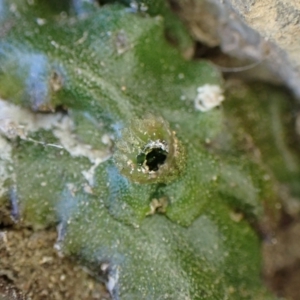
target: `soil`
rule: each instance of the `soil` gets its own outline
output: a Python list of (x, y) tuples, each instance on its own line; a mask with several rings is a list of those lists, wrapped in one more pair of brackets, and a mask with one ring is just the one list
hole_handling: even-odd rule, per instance
[(43, 300), (47, 299), (54, 300), (90, 300), (101, 299), (105, 300), (110, 299), (108, 294), (102, 284), (97, 282), (85, 272), (81, 266), (77, 265), (68, 258), (60, 257), (57, 252), (53, 247), (57, 238), (57, 234), (55, 230), (50, 230), (34, 231), (28, 228), (23, 228), (19, 226), (14, 226), (0, 230), (0, 300)]
[(280, 297), (284, 297), (285, 300), (300, 300), (299, 286), (300, 280), (300, 219), (291, 220), (288, 216), (289, 220), (288, 224), (281, 224), (276, 230), (271, 238), (263, 242), (262, 253), (264, 260), (264, 276), (267, 286)]

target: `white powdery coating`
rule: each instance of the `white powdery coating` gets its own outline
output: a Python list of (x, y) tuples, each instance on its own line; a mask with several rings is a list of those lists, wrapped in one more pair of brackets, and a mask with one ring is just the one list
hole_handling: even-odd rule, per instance
[(215, 107), (220, 105), (223, 100), (224, 102), (223, 90), (217, 85), (205, 84), (204, 86), (198, 87), (197, 92), (198, 93), (194, 101), (195, 106), (196, 110), (201, 110), (199, 111), (205, 112), (210, 110)]
[(0, 99), (0, 133), (10, 139), (14, 138), (18, 136), (25, 140), (28, 133), (37, 131), (41, 129), (49, 130), (57, 125), (63, 117), (63, 115), (59, 113), (55, 114), (35, 114), (30, 111)]
[(8, 169), (13, 167), (11, 165), (12, 161), (12, 156), (11, 158), (12, 152), (12, 148), (8, 141), (0, 135), (0, 197), (7, 193), (7, 187), (4, 186), (5, 180), (9, 179), (11, 176), (12, 170)]
[(118, 282), (119, 277), (118, 270), (116, 270), (114, 276), (110, 275), (109, 277), (108, 275), (108, 280), (105, 284), (108, 291), (109, 291), (110, 295), (113, 295), (114, 294), (114, 290), (116, 289)]
[[(86, 179), (91, 183), (96, 165), (97, 166), (102, 162), (108, 159), (111, 155), (110, 149), (104, 150), (93, 149), (90, 145), (79, 142), (73, 132), (74, 126), (72, 119), (67, 115), (60, 113), (46, 114), (38, 113), (34, 113), (18, 106), (0, 99), (0, 136), (4, 136), (9, 139), (19, 137), (22, 139), (43, 144), (46, 146), (50, 146), (64, 149), (69, 152), (70, 155), (74, 157), (87, 157), (95, 167), (93, 167), (85, 172), (89, 175)], [(51, 130), (56, 138), (58, 138), (60, 145), (50, 144), (46, 144), (33, 140), (28, 137), (28, 133), (37, 131), (41, 129)], [(0, 153), (10, 153), (7, 148), (9, 144), (3, 142), (6, 140), (0, 140)], [(3, 159), (0, 155), (0, 164)]]

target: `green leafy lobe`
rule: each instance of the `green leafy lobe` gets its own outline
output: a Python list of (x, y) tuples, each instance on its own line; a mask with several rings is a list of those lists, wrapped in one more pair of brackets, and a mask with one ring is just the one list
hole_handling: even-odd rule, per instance
[[(216, 108), (204, 114), (196, 110), (194, 104), (198, 87), (205, 85), (223, 85), (219, 74), (209, 62), (193, 62), (184, 60), (181, 55), (164, 40), (163, 18), (132, 12), (120, 5), (108, 5), (93, 11), (85, 17), (58, 15), (45, 8), (45, 2), (29, 5), (15, 1), (13, 11), (1, 13), (9, 2), (0, 1), (1, 23), (15, 22), (0, 40), (0, 96), (23, 107), (23, 111), (34, 110), (37, 118), (60, 114), (61, 118), (50, 126), (34, 130), (10, 140), (15, 177), (22, 217), (27, 222), (39, 227), (60, 223), (60, 237), (56, 247), (65, 253), (76, 256), (104, 281), (114, 299), (257, 299), (268, 299), (260, 280), (259, 240), (245, 219), (238, 222), (231, 217), (236, 209), (255, 217), (259, 215), (262, 190), (247, 165), (247, 160), (232, 148), (231, 137), (225, 128), (223, 110)], [(62, 136), (63, 128), (69, 128), (67, 136), (72, 138), (72, 145), (64, 146), (66, 135)], [(113, 153), (112, 157), (92, 155), (100, 149)], [(70, 127), (63, 127), (64, 122), (70, 122)], [(4, 131), (5, 140), (9, 139), (7, 131)]]

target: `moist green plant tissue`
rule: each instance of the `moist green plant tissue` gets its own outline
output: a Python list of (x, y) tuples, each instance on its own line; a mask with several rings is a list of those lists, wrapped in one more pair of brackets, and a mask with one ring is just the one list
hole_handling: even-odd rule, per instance
[(164, 18), (123, 6), (112, 4), (99, 7), (95, 4), (77, 1), (75, 6), (66, 7), (54, 1), (51, 5), (43, 1), (2, 1), (0, 5), (0, 119), (0, 205), (5, 206), (12, 201), (11, 194), (15, 193), (22, 221), (38, 229), (58, 225), (58, 239), (55, 247), (65, 255), (71, 255), (87, 266), (96, 277), (104, 282), (113, 299), (133, 300), (184, 299), (237, 299), (274, 299), (265, 291), (260, 276), (261, 266), (258, 236), (249, 224), (260, 217), (266, 194), (265, 172), (236, 147), (235, 137), (227, 127), (224, 109), (218, 105), (222, 102), (222, 80), (217, 70), (207, 61), (186, 61), (164, 38)]

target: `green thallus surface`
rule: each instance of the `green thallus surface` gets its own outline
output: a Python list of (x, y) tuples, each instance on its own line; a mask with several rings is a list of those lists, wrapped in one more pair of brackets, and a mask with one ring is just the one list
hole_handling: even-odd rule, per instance
[(9, 191), (16, 188), (22, 220), (36, 228), (59, 225), (59, 234), (56, 248), (66, 255), (72, 255), (89, 267), (96, 277), (104, 281), (113, 299), (239, 299), (274, 299), (263, 287), (260, 277), (259, 239), (247, 221), (256, 220), (262, 213), (262, 200), (268, 195), (265, 172), (236, 147), (235, 137), (228, 129), (223, 109), (216, 107), (224, 98), (221, 94), (222, 79), (217, 71), (209, 62), (188, 62), (164, 40), (163, 19), (142, 13), (135, 13), (120, 5), (109, 5), (91, 10), (87, 2), (82, 16), (59, 14), (45, 3), (28, 4), (1, 0), (0, 5), (0, 20), (2, 28), (9, 28), (0, 33), (0, 96), (8, 101), (1, 101), (0, 123), (2, 152), (0, 166), (3, 177), (0, 200), (3, 206), (8, 200)]

